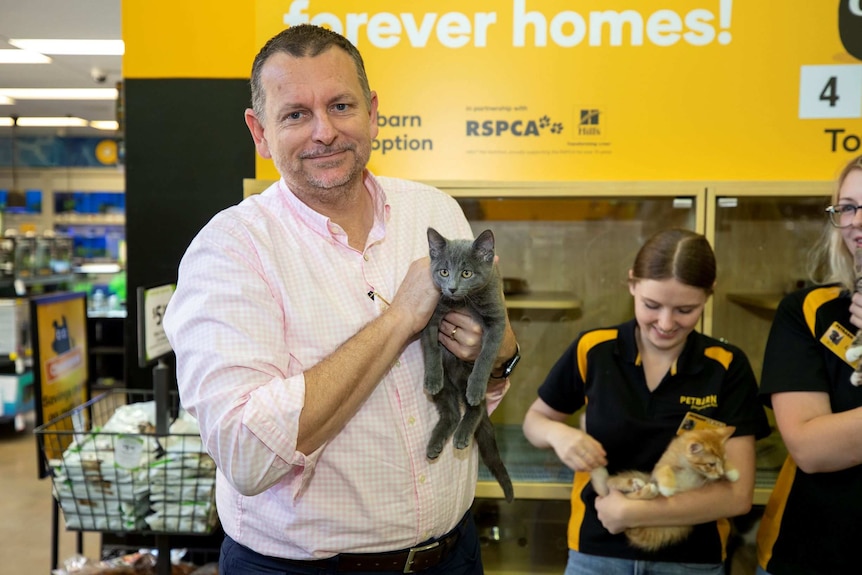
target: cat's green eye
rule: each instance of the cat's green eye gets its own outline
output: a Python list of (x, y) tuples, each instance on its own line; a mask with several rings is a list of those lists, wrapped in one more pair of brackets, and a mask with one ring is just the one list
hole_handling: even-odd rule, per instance
[(449, 275), (449, 270), (447, 269), (442, 269), (438, 272), (440, 276), (444, 277), (448, 277)]
[(466, 278), (465, 279), (472, 277), (473, 273), (472, 271), (468, 270), (463, 270), (461, 273), (462, 278)]

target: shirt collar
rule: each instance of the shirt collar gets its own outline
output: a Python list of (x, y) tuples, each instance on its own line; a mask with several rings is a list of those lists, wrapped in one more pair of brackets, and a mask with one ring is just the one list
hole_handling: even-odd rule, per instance
[[(346, 238), (342, 229), (329, 218), (312, 209), (299, 199), (289, 188), (282, 177), (278, 184), (280, 192), (288, 208), (292, 212), (299, 222), (321, 236), (333, 238), (342, 243), (346, 244)], [(385, 227), (389, 217), (390, 206), (385, 192), (377, 179), (370, 171), (365, 170), (363, 182), (366, 190), (372, 198), (374, 213), (374, 222), (368, 237), (368, 245), (380, 240), (385, 233)]]
[[(696, 331), (692, 331), (687, 338), (685, 345), (680, 355), (671, 367), (671, 376), (678, 373), (695, 374), (702, 370), (705, 346), (704, 340)], [(641, 366), (641, 360), (636, 341), (636, 333), (637, 323), (635, 318), (619, 326), (619, 336), (617, 342), (617, 350), (623, 360)]]

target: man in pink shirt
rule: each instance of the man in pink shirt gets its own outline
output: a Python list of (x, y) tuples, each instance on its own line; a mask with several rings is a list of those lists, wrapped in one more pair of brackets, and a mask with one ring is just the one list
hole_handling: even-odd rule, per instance
[[(204, 444), (217, 463), (217, 506), (226, 537), (221, 550), (221, 575), (269, 573), (371, 573), (482, 574), (478, 540), (469, 510), (474, 496), (478, 462), (475, 445), (459, 452), (450, 443), (436, 460), (427, 459), (424, 452), (438, 413), (423, 389), (424, 364), (418, 339), (441, 295), (431, 282), (426, 231), (430, 225), (449, 238), (473, 238), (473, 232), (456, 201), (439, 190), (413, 182), (374, 176), (366, 168), (377, 127), (378, 97), (370, 90), (359, 51), (342, 36), (317, 26), (299, 25), (283, 30), (262, 48), (252, 66), (252, 107), (244, 115), (259, 155), (273, 159), (282, 179), (266, 191), (216, 215), (193, 240), (180, 265), (178, 285), (167, 310), (165, 329), (177, 356), (178, 385), (183, 406), (198, 419)], [(449, 313), (440, 324), (440, 342), (456, 355), (470, 361), (478, 355), (482, 329), (467, 314)], [(509, 325), (489, 388), (489, 405), (496, 405), (509, 385), (506, 375), (517, 360), (517, 344)]]

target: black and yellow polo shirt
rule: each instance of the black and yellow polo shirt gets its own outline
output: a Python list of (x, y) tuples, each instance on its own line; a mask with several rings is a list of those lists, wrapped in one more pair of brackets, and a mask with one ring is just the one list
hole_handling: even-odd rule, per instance
[[(857, 573), (861, 572), (859, 552), (862, 512), (862, 465), (835, 472), (809, 474), (797, 468), (792, 458), (787, 457), (765, 511), (757, 538), (759, 563), (773, 575), (820, 573)], [(843, 351), (857, 330), (850, 322), (850, 296), (838, 286), (819, 286), (798, 291), (786, 296), (777, 309), (766, 348), (761, 387), (762, 400), (771, 407), (770, 394), (785, 391), (812, 391), (828, 393), (833, 413), (848, 411), (862, 406), (862, 388), (849, 383), (853, 368), (844, 360)]]
[[(765, 413), (757, 397), (757, 384), (748, 360), (740, 349), (696, 332), (691, 333), (678, 360), (653, 393), (648, 390), (635, 339), (636, 321), (632, 320), (617, 327), (587, 331), (580, 335), (557, 362), (537, 393), (551, 408), (564, 413), (573, 413), (585, 405), (589, 433), (602, 444), (607, 454), (610, 474), (629, 469), (651, 471), (679, 427), (686, 413), (690, 411), (736, 426), (735, 436), (754, 435), (759, 438), (770, 433)], [(588, 473), (575, 472), (568, 538), (569, 547), (583, 553), (628, 559), (696, 563), (722, 563), (730, 527), (727, 520), (697, 525), (689, 539), (651, 554), (630, 546), (623, 534), (612, 535), (599, 523), (594, 506), (595, 493), (590, 484)]]

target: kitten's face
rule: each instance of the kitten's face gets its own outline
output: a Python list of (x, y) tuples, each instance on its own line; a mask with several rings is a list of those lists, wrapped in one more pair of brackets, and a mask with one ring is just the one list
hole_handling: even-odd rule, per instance
[(681, 436), (686, 460), (689, 466), (701, 475), (712, 480), (722, 478), (725, 474), (725, 441), (733, 432), (735, 428), (729, 426), (724, 428), (717, 429), (688, 431)]
[(462, 300), (488, 283), (493, 272), (494, 253), (493, 248), (493, 235), (488, 231), (482, 233), (475, 241), (465, 240), (447, 240), (432, 229), (429, 229), (429, 238), (432, 278), (444, 297), (451, 300)]

